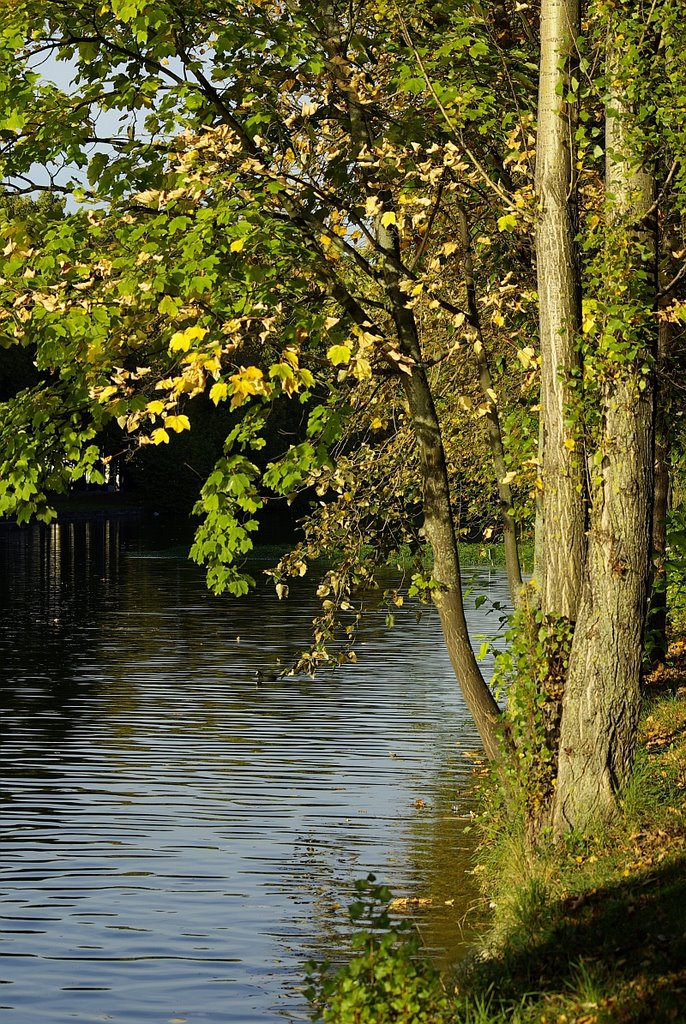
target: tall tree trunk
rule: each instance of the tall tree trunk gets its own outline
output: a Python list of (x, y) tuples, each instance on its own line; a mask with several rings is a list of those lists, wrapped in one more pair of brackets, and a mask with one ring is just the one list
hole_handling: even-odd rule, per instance
[(554, 817), (556, 831), (587, 827), (594, 819), (607, 817), (614, 811), (617, 790), (626, 782), (633, 762), (640, 703), (640, 672), (649, 575), (653, 481), (653, 377), (649, 364), (654, 353), (651, 320), (656, 294), (654, 272), (647, 281), (645, 270), (656, 263), (655, 233), (646, 214), (653, 207), (654, 179), (640, 164), (631, 110), (623, 103), (619, 53), (610, 44), (607, 61), (611, 96), (606, 113), (607, 264), (617, 263), (606, 284), (606, 302), (624, 307), (625, 328), (617, 334), (616, 352), (605, 368), (601, 404), (601, 420), (593, 475), (587, 561), (583, 594), (570, 655), (570, 665), (564, 696)]
[(579, 0), (543, 0), (541, 11), (541, 44), (536, 172), (536, 190), (539, 207), (536, 241), (541, 357), (541, 452), (543, 491), (537, 535), (537, 564), (540, 568), (541, 609), (546, 613), (575, 620), (579, 599), (584, 551), (584, 502), (581, 460), (575, 449), (574, 429), (568, 426), (573, 397), (569, 383), (579, 370), (578, 338), (581, 322), (579, 265), (576, 242), (577, 227), (576, 190), (572, 113), (564, 98), (569, 92), (575, 40), (580, 33)]
[[(585, 546), (585, 510), (584, 479), (572, 421), (574, 387), (580, 384), (581, 287), (577, 242), (577, 183), (573, 148), (575, 112), (566, 99), (570, 92), (576, 40), (580, 32), (579, 0), (542, 0), (537, 144), (535, 186), (538, 203), (536, 239), (541, 365), (539, 456), (542, 491), (537, 494), (535, 549), (535, 572), (546, 626), (561, 625), (549, 636), (554, 647), (562, 633), (568, 635), (577, 613)], [(531, 766), (522, 782), (525, 797), (527, 841), (534, 847), (542, 830), (551, 820), (566, 660), (558, 654), (548, 662), (547, 676), (540, 685), (528, 730), (532, 747), (523, 763)]]

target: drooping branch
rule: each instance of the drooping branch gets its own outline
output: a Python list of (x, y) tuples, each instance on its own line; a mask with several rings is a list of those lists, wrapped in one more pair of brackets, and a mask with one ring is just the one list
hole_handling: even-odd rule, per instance
[(487, 408), (486, 417), (488, 437), (498, 489), (504, 541), (506, 566), (511, 599), (515, 608), (519, 603), (522, 580), (517, 539), (517, 527), (512, 512), (512, 491), (507, 478), (507, 469), (498, 408), (479, 314), (470, 230), (466, 212), (462, 206), (457, 208), (460, 241), (462, 248), (468, 310), (476, 335), (473, 351), (476, 359), (480, 384)]

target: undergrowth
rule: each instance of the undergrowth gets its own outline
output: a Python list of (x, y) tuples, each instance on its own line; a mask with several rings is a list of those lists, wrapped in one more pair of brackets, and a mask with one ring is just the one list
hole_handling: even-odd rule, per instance
[(480, 945), (454, 976), (441, 976), (423, 954), (415, 931), (389, 914), (390, 894), (371, 880), (362, 883), (354, 914), (363, 923), (353, 960), (336, 970), (311, 967), (309, 993), (315, 1018), (330, 1024), (598, 1024), (657, 1024), (686, 1021), (686, 642), (671, 647), (671, 664), (650, 676), (635, 770), (621, 797), (615, 820), (589, 834), (570, 833), (564, 840), (545, 844), (534, 861), (527, 853), (522, 824), (508, 821), (496, 784), (485, 778), (482, 788), (481, 844), (476, 868), (493, 911)]

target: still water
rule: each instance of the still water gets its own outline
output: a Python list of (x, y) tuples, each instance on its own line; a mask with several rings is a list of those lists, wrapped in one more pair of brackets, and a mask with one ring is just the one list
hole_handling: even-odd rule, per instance
[[(316, 602), (308, 579), (282, 603), (265, 583), (248, 600), (215, 599), (205, 591), (202, 572), (185, 559), (186, 540), (161, 520), (147, 525), (108, 521), (0, 531), (0, 670), (2, 674), (0, 886), (0, 1018), (21, 1024), (111, 1021), (129, 1024), (238, 1024), (308, 1018), (301, 992), (303, 961), (339, 955), (346, 942), (348, 904), (354, 880), (373, 871), (398, 894), (433, 899), (419, 921), (429, 947), (458, 949), (469, 937), (465, 918), (478, 896), (468, 874), (471, 836), (466, 833), (475, 733), (458, 695), (433, 611), (403, 608), (390, 632), (380, 611), (369, 616), (357, 664), (310, 679), (255, 682), (255, 671), (292, 658), (307, 642)], [(474, 590), (504, 602), (504, 576), (479, 570)], [(493, 631), (493, 617), (482, 620), (488, 604), (471, 614), (475, 633)]]

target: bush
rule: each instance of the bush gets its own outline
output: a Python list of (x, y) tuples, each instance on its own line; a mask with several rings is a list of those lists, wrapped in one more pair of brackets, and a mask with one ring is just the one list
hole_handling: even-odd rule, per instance
[(309, 986), (305, 993), (313, 1008), (313, 1019), (332, 1024), (440, 1024), (449, 1020), (449, 1000), (438, 972), (421, 952), (421, 944), (412, 924), (392, 920), (389, 912), (390, 892), (386, 887), (375, 884), (375, 877), (371, 874), (367, 879), (356, 882), (355, 887), (361, 898), (350, 906), (350, 919), (359, 927), (353, 938), (353, 947), (358, 952), (349, 962), (334, 969), (330, 964), (308, 964), (306, 969)]

